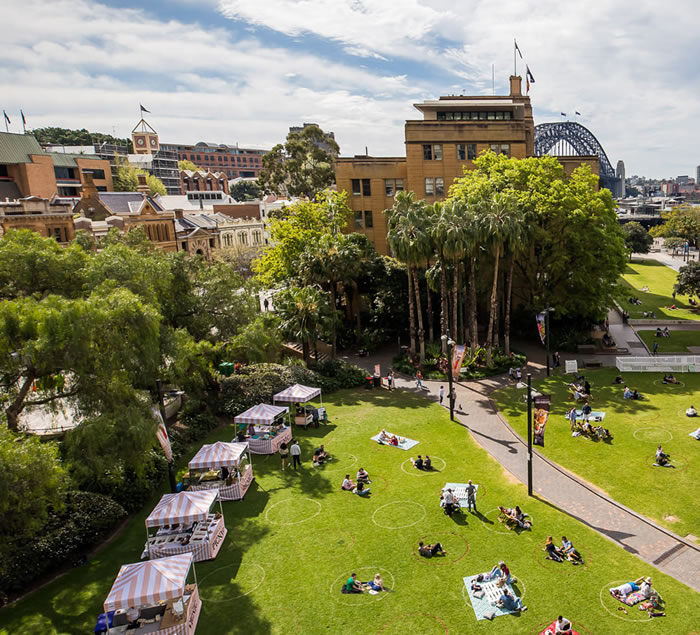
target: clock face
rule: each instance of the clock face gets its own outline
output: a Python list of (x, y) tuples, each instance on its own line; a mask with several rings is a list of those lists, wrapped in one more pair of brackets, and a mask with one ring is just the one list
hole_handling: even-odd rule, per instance
[(138, 137), (136, 140), (137, 145), (142, 146), (146, 145), (145, 144), (145, 139), (142, 137)]
[(150, 143), (151, 147), (156, 147), (157, 145), (157, 140), (155, 137), (151, 137), (150, 139)]

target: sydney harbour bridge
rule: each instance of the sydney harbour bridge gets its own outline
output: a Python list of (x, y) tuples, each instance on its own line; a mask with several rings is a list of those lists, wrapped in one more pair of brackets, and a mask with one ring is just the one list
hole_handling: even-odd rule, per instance
[(596, 155), (599, 160), (600, 187), (609, 188), (614, 197), (624, 197), (624, 166), (620, 160), (615, 171), (604, 149), (593, 133), (584, 126), (576, 122), (566, 122), (544, 123), (535, 126), (535, 137), (534, 148), (536, 156), (551, 154), (557, 156), (589, 156)]

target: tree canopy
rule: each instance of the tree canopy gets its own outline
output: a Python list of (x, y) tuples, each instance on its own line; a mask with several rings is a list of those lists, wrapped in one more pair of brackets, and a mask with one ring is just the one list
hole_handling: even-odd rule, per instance
[(134, 167), (126, 163), (122, 162), (117, 167), (117, 171), (113, 180), (114, 190), (118, 192), (132, 192), (137, 191), (138, 185), (138, 174), (145, 174), (148, 187), (151, 195), (161, 194), (165, 195), (167, 191), (162, 181), (153, 175), (142, 169)]
[(650, 233), (655, 237), (676, 237), (683, 238), (691, 244), (697, 245), (700, 241), (700, 207), (695, 207), (688, 205), (680, 205), (662, 213), (662, 217), (665, 222), (652, 228)]
[(189, 160), (183, 159), (178, 161), (178, 169), (181, 170), (197, 171), (204, 172), (208, 172), (209, 170), (198, 166)]
[(654, 239), (644, 227), (638, 222), (632, 221), (622, 225), (622, 231), (625, 241), (625, 245), (630, 254), (630, 259), (633, 253), (637, 253), (644, 254), (648, 253)]
[(674, 287), (674, 291), (679, 294), (700, 297), (700, 262), (696, 261), (689, 261), (686, 265), (680, 266), (677, 281)]
[(305, 198), (311, 200), (320, 192), (335, 182), (334, 162), (339, 150), (338, 144), (317, 126), (307, 126), (301, 132), (289, 132), (285, 143), (274, 146), (271, 151), (265, 154), (262, 159), (262, 170), (259, 177), (259, 183), (264, 192)]
[(257, 181), (240, 180), (234, 183), (230, 186), (229, 193), (236, 201), (245, 201), (259, 199), (262, 197), (262, 189)]
[(104, 143), (125, 146), (128, 148), (128, 152), (133, 152), (133, 147), (130, 139), (115, 137), (111, 135), (97, 132), (91, 132), (85, 129), (69, 129), (57, 127), (46, 127), (42, 128), (35, 128), (30, 132), (41, 144), (58, 144), (74, 146), (83, 145), (98, 145)]

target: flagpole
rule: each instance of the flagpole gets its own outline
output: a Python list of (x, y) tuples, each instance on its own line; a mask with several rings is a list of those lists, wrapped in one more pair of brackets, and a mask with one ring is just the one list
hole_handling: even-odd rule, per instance
[(492, 64), (492, 94), (495, 95), (495, 64)]
[(514, 76), (517, 76), (517, 61), (516, 56), (517, 44), (515, 38), (514, 39)]

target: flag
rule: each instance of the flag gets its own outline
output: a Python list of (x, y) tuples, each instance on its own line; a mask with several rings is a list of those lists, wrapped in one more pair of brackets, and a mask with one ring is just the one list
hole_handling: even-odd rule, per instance
[(21, 111), (21, 117), (23, 125), (26, 125), (26, 119), (24, 114), (22, 110)]
[(545, 344), (546, 333), (545, 318), (545, 313), (541, 312), (536, 315), (536, 321), (538, 332), (540, 336), (542, 344)]
[(526, 83), (527, 91), (525, 92), (529, 93), (530, 85), (535, 83), (535, 79), (530, 70), (528, 65), (526, 65)]
[(575, 115), (581, 116), (581, 113), (577, 111), (575, 111)]
[(148, 110), (140, 104), (140, 110), (143, 112), (149, 113), (152, 112)]
[(514, 43), (515, 51), (517, 51), (521, 59), (523, 59), (522, 53), (521, 52), (517, 44), (517, 42), (514, 38)]
[(566, 113), (562, 112), (560, 112), (560, 115), (565, 117), (567, 116)]
[(9, 117), (5, 111), (4, 109), (3, 112), (4, 118), (7, 124), (11, 124), (11, 121)]
[(162, 448), (168, 462), (173, 462), (173, 457), (171, 445), (166, 426), (160, 411), (159, 406), (155, 405), (151, 409), (154, 417), (158, 423), (158, 426), (156, 432), (156, 436)]
[(454, 379), (458, 379), (460, 375), (461, 370), (466, 353), (467, 348), (466, 345), (456, 345), (453, 347), (452, 368), (452, 375)]
[(538, 445), (544, 448), (544, 434), (551, 404), (551, 396), (547, 395), (542, 395), (534, 398), (534, 422), (533, 441), (534, 445)]

